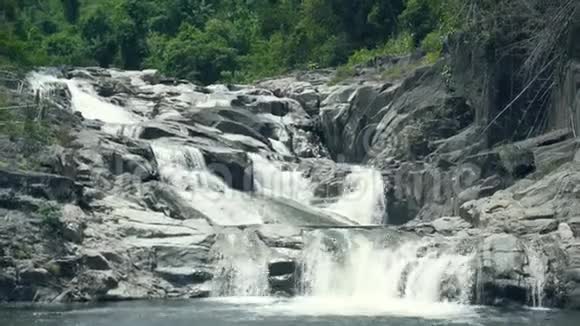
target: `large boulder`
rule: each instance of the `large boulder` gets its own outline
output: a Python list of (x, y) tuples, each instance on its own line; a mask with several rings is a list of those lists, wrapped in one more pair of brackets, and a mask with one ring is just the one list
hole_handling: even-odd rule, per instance
[(537, 306), (544, 304), (550, 306), (561, 306), (566, 295), (564, 269), (566, 265), (566, 254), (554, 241), (552, 237), (536, 237), (526, 240), (507, 233), (499, 233), (486, 236), (482, 241), (477, 252), (478, 279), (477, 300), (479, 304), (494, 305), (502, 305), (509, 303)]
[(225, 149), (220, 151), (219, 149), (206, 150), (202, 150), (208, 169), (213, 173), (222, 178), (229, 187), (234, 189), (246, 192), (250, 192), (254, 191), (253, 163), (246, 152), (229, 150)]
[(482, 293), (480, 299), (481, 303), (488, 304), (497, 304), (502, 300), (514, 301), (522, 304), (526, 304), (528, 300), (528, 284), (525, 279), (525, 267), (527, 263), (527, 258), (524, 245), (517, 237), (509, 234), (494, 234), (484, 239), (479, 251), (479, 265), (481, 266), (478, 277), (482, 280), (479, 285), (482, 289)]
[(287, 97), (296, 100), (303, 106), (307, 113), (313, 116), (318, 115), (322, 95), (318, 91), (310, 82), (297, 80), (295, 77), (286, 77), (288, 78), (272, 79), (263, 81), (258, 84), (258, 86), (271, 90), (273, 94), (279, 97)]

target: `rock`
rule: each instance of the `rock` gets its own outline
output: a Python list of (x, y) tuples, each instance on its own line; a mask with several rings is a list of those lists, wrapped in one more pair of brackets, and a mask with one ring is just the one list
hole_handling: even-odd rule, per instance
[(127, 131), (122, 130), (122, 133), (130, 132), (132, 136), (142, 139), (147, 140), (153, 140), (161, 138), (172, 137), (180, 137), (187, 136), (186, 130), (180, 126), (180, 125), (168, 122), (157, 122), (153, 121), (151, 122), (141, 123), (138, 127), (130, 129)]
[(124, 281), (120, 281), (118, 286), (107, 291), (105, 295), (102, 296), (102, 299), (109, 301), (122, 301), (139, 300), (146, 299), (151, 297), (151, 295), (146, 287), (135, 285)]
[(13, 258), (11, 257), (0, 257), (0, 267), (3, 268), (11, 267), (15, 267), (15, 262)]
[(269, 275), (273, 277), (285, 275), (290, 274), (294, 274), (296, 270), (297, 266), (296, 262), (294, 260), (282, 259), (279, 259), (269, 262)]
[(229, 187), (241, 191), (250, 192), (254, 191), (253, 165), (252, 161), (245, 152), (239, 151), (226, 150), (222, 151), (216, 150), (208, 151), (210, 150), (203, 149), (202, 151), (208, 168), (211, 172), (222, 178)]
[(570, 281), (574, 281), (575, 282), (580, 283), (580, 268), (574, 268), (567, 270), (565, 273), (565, 278)]
[(488, 268), (494, 271), (495, 276), (499, 278), (512, 279), (518, 279), (523, 273), (523, 267), (526, 263), (525, 251), (522, 243), (515, 235), (505, 234), (495, 234), (484, 239), (481, 249), (482, 268)]
[[(186, 247), (174, 246), (164, 246), (155, 248), (156, 265), (154, 269), (163, 271), (166, 270), (175, 270), (177, 267), (177, 272), (182, 268), (186, 268), (190, 271), (204, 271), (211, 270), (210, 267), (206, 265), (210, 260), (209, 249), (210, 244), (200, 243), (199, 245)], [(209, 275), (203, 272), (198, 276), (209, 277)]]
[(304, 245), (300, 228), (294, 227), (290, 225), (263, 225), (256, 230), (258, 237), (268, 246), (274, 248), (281, 248), (297, 250), (301, 250)]
[(571, 137), (569, 129), (562, 132), (567, 132), (561, 141), (554, 139), (554, 143), (548, 142), (541, 146), (533, 149), (536, 159), (536, 164), (538, 172), (542, 174), (550, 173), (557, 167), (569, 162), (574, 162), (576, 153), (580, 146), (580, 139), (574, 138), (566, 139), (566, 137)]
[(563, 241), (570, 241), (574, 239), (574, 233), (569, 224), (565, 223), (560, 223), (558, 226), (558, 233), (560, 237)]
[(546, 219), (550, 219), (554, 218), (555, 214), (555, 212), (553, 208), (549, 206), (545, 206), (543, 207), (539, 207), (529, 208), (524, 211), (524, 215), (522, 218), (526, 220)]
[(277, 97), (287, 97), (298, 101), (303, 106), (307, 113), (313, 116), (318, 114), (321, 100), (321, 95), (314, 88), (312, 84), (308, 82), (300, 81), (292, 77), (287, 78), (267, 80), (260, 82), (258, 86), (271, 90)]
[[(356, 162), (360, 162), (368, 155), (371, 148), (376, 126), (383, 114), (381, 110), (389, 104), (390, 94), (382, 94), (376, 89), (365, 85), (364, 87), (352, 89), (341, 89), (337, 90), (338, 94), (331, 94), (322, 105), (321, 112), (321, 121), (324, 138), (331, 155), (336, 161)], [(345, 99), (347, 97), (347, 102), (332, 103), (334, 101), (340, 101)]]
[(519, 148), (515, 146), (508, 146), (499, 149), (500, 154), (503, 165), (507, 170), (513, 178), (518, 179), (524, 178), (536, 170), (536, 166), (534, 153), (532, 151)]
[(69, 278), (69, 279), (73, 278), (79, 270), (82, 261), (82, 257), (70, 256), (72, 257), (67, 257), (54, 260), (48, 263), (48, 267), (51, 272), (56, 273), (60, 277)]
[(159, 205), (169, 208), (169, 217), (180, 220), (200, 219), (209, 221), (209, 218), (197, 210), (174, 190), (174, 189), (162, 183), (153, 182), (149, 184), (153, 190), (148, 193), (152, 196), (146, 198), (146, 199), (150, 208), (155, 210), (159, 210)]
[(108, 260), (99, 253), (87, 253), (83, 256), (82, 260), (83, 264), (88, 268), (93, 270), (106, 271), (111, 270), (111, 266)]
[[(528, 303), (531, 297), (531, 281), (528, 277), (534, 277), (529, 269), (530, 258), (527, 253), (523, 242), (515, 236), (510, 234), (503, 233), (488, 236), (484, 239), (478, 251), (478, 256), (480, 269), (478, 270), (481, 290), (480, 297), (481, 303), (486, 304), (493, 304), (497, 305), (512, 302), (524, 305)], [(558, 296), (556, 288), (549, 289), (549, 284), (558, 284), (551, 280), (547, 280), (545, 286), (546, 293), (554, 293), (554, 296)], [(558, 267), (559, 262), (549, 263), (545, 261), (538, 261), (539, 264), (549, 264), (543, 267), (548, 272), (550, 264)], [(548, 278), (549, 274), (544, 275)]]
[[(252, 114), (246, 111), (227, 107), (217, 107), (219, 108), (206, 109), (189, 112), (184, 116), (188, 119), (184, 122), (191, 126), (192, 122), (214, 127), (224, 132), (241, 134), (255, 138), (265, 143), (267, 138), (271, 138), (275, 133), (271, 125), (268, 124), (268, 120)], [(231, 130), (227, 127), (235, 126), (235, 129)]]
[(73, 202), (80, 197), (80, 188), (75, 184), (73, 180), (65, 177), (54, 175), (29, 172), (27, 173), (11, 172), (0, 169), (0, 188), (7, 188), (17, 192), (21, 192), (34, 197), (38, 197), (46, 199), (53, 199), (62, 202)]
[(63, 237), (67, 240), (79, 244), (83, 242), (84, 236), (84, 230), (86, 227), (86, 222), (87, 218), (83, 211), (77, 206), (68, 204), (63, 207), (61, 220), (62, 226), (61, 230)]
[(197, 284), (206, 282), (212, 279), (213, 275), (209, 272), (200, 270), (196, 270), (186, 267), (167, 267), (163, 268), (157, 268), (155, 271), (156, 274), (168, 281), (177, 286), (186, 286), (192, 284)]
[(534, 219), (532, 220), (525, 220), (521, 221), (513, 222), (509, 225), (512, 225), (510, 229), (513, 233), (522, 235), (527, 234), (546, 234), (557, 230), (559, 224), (557, 220), (549, 219)]
[(577, 286), (568, 294), (566, 302), (566, 308), (571, 309), (577, 310), (580, 309), (580, 286)]
[(50, 274), (46, 269), (42, 268), (31, 268), (23, 270), (19, 274), (19, 279), (21, 284), (38, 286), (39, 285), (46, 284), (50, 278)]
[(569, 219), (568, 224), (575, 237), (580, 237), (580, 216), (578, 217), (573, 217)]
[(287, 275), (274, 276), (270, 276), (268, 279), (271, 291), (271, 293), (280, 296), (295, 296), (297, 291), (296, 286), (296, 282), (294, 274), (285, 274)]
[(85, 271), (76, 278), (73, 282), (87, 301), (93, 301), (105, 297), (109, 290), (116, 288), (118, 286), (119, 282), (112, 271)]
[(449, 235), (454, 234), (460, 231), (471, 228), (471, 224), (460, 217), (445, 217), (432, 221), (431, 224), (435, 230), (437, 232), (445, 235)]
[(352, 167), (345, 164), (339, 164), (327, 159), (305, 159), (300, 162), (299, 168), (305, 176), (311, 179), (316, 186), (314, 193), (317, 198), (335, 198), (341, 196), (343, 192), (345, 179), (352, 171)]
[(0, 301), (14, 301), (15, 299), (17, 283), (16, 277), (7, 273), (5, 269), (0, 275)]
[(120, 175), (127, 173), (137, 176), (142, 181), (147, 181), (157, 179), (158, 177), (157, 165), (138, 155), (114, 151), (113, 151), (103, 153), (103, 158), (108, 167), (110, 172), (114, 175)]

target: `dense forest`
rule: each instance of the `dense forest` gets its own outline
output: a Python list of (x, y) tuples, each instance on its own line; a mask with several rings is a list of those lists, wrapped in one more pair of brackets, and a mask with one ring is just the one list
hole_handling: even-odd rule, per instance
[(79, 65), (95, 65), (128, 69), (156, 68), (167, 74), (204, 83), (220, 81), (249, 81), (282, 73), (294, 69), (308, 69), (358, 63), (378, 54), (405, 54), (420, 46), (428, 52), (428, 61), (438, 58), (445, 36), (458, 27), (462, 1), (452, 0), (229, 0), (0, 0), (0, 66)]

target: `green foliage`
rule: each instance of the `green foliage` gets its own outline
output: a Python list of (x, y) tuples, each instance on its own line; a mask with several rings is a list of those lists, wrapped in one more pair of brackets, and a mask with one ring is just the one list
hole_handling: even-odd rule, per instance
[(383, 46), (371, 50), (367, 49), (362, 49), (355, 52), (348, 60), (348, 65), (352, 66), (360, 64), (364, 64), (378, 57), (389, 56), (399, 56), (409, 54), (414, 50), (413, 37), (408, 33), (401, 33), (398, 37), (389, 39)]
[(334, 76), (330, 81), (329, 84), (334, 85), (338, 84), (343, 81), (348, 79), (349, 78), (354, 76), (355, 72), (355, 70), (353, 66), (348, 65), (344, 65), (339, 67), (338, 67)]
[(77, 20), (79, 16), (79, 12), (80, 8), (79, 0), (61, 0), (66, 20), (70, 23), (75, 23)]
[(438, 25), (438, 6), (439, 0), (406, 0), (406, 5), (405, 9), (400, 16), (401, 24), (407, 30), (412, 32), (414, 41), (416, 45), (419, 45), (422, 40), (432, 31), (436, 29)]
[(52, 128), (47, 121), (37, 119), (39, 114), (39, 107), (35, 105), (27, 105), (22, 103), (4, 88), (0, 86), (0, 137), (6, 138), (12, 141), (15, 145), (16, 150), (12, 157), (4, 151), (3, 156), (11, 161), (12, 167), (27, 170), (34, 170), (37, 166), (37, 155), (42, 149), (56, 141), (56, 128)]
[(61, 220), (62, 213), (61, 209), (58, 205), (51, 203), (45, 203), (39, 207), (36, 213), (40, 217), (42, 226), (46, 228), (46, 231), (59, 236), (62, 232), (63, 224)]
[(399, 79), (421, 66), (420, 62), (415, 64), (411, 63), (411, 64), (402, 64), (395, 65), (389, 68), (382, 72), (381, 76), (383, 79), (390, 80)]
[(443, 48), (443, 37), (440, 30), (438, 30), (430, 33), (425, 37), (421, 43), (421, 47), (426, 53), (425, 61), (428, 63), (435, 63), (441, 56)]
[[(203, 83), (212, 83), (220, 79), (223, 72), (227, 71), (231, 72), (237, 70), (236, 49), (231, 46), (237, 40), (234, 35), (231, 35), (232, 29), (225, 27), (222, 31), (222, 35), (200, 30), (190, 25), (184, 25), (175, 38), (171, 39), (164, 44), (158, 38), (157, 42), (161, 49), (156, 49), (160, 56), (160, 65), (161, 70), (171, 73), (179, 77), (193, 80), (197, 80)], [(209, 21), (206, 29), (216, 28), (218, 24), (228, 24), (225, 22)]]
[(49, 64), (58, 64), (64, 62), (73, 63), (83, 65), (88, 65), (92, 63), (92, 60), (87, 56), (83, 41), (79, 35), (69, 31), (65, 31), (47, 36), (43, 41), (42, 47), (48, 58)]
[(352, 65), (364, 63), (378, 56), (407, 54), (419, 45), (427, 49), (429, 62), (435, 60), (441, 53), (443, 38), (462, 26), (458, 14), (463, 3), (459, 0), (246, 0), (102, 0), (98, 1), (80, 0), (1, 0), (0, 8), (6, 18), (0, 22), (0, 65), (32, 66), (37, 65), (84, 65), (97, 64), (104, 67), (115, 66), (127, 69), (158, 68), (167, 74), (207, 83), (218, 81), (247, 81), (281, 73), (293, 69), (309, 69), (347, 64)]
[(88, 52), (91, 58), (97, 62), (100, 66), (107, 67), (111, 65), (118, 50), (118, 44), (115, 38), (114, 31), (115, 31), (110, 17), (104, 9), (98, 8), (89, 13), (81, 19), (79, 26), (81, 36), (86, 44)]

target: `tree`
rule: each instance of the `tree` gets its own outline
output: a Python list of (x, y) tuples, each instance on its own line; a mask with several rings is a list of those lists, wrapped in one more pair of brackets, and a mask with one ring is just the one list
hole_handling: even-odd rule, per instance
[(80, 23), (80, 32), (88, 47), (88, 52), (92, 57), (100, 66), (107, 67), (111, 65), (118, 51), (118, 44), (116, 38), (116, 32), (113, 27), (110, 17), (104, 9), (99, 7), (83, 18)]
[(180, 30), (177, 37), (168, 42), (164, 52), (164, 70), (179, 77), (195, 80), (205, 84), (213, 83), (220, 79), (223, 72), (228, 71), (235, 71), (238, 67), (236, 58), (237, 54), (236, 50), (228, 45), (227, 39), (200, 30), (190, 25), (186, 24)]
[(438, 27), (439, 19), (436, 6), (429, 0), (406, 0), (406, 9), (401, 13), (400, 18), (401, 22), (405, 29), (411, 32), (415, 41), (415, 45), (419, 45), (422, 40), (432, 31)]
[(76, 22), (79, 17), (80, 7), (79, 0), (61, 0), (62, 5), (64, 10), (64, 14), (67, 21), (72, 24), (76, 23)]

